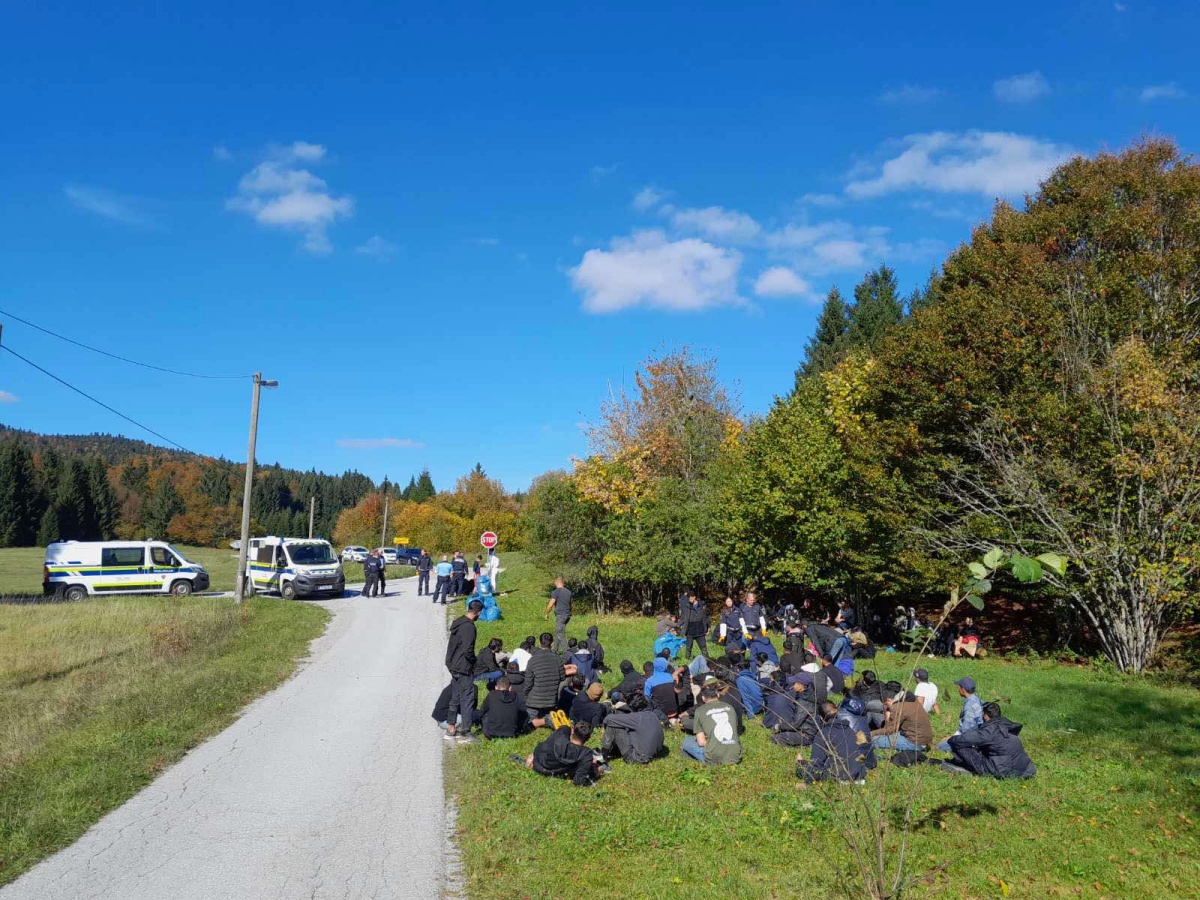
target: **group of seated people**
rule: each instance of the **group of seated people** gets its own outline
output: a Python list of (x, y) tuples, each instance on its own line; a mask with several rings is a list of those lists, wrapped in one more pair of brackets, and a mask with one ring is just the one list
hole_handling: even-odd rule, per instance
[[(797, 755), (797, 774), (805, 783), (826, 780), (861, 782), (877, 763), (877, 752), (890, 751), (896, 765), (933, 761), (949, 772), (1026, 779), (1037, 772), (1018, 738), (1022, 726), (1003, 717), (999, 704), (982, 702), (970, 676), (955, 681), (963, 705), (955, 733), (936, 742), (929, 713), (939, 713), (939, 691), (924, 669), (915, 670), (912, 692), (895, 681), (883, 682), (869, 669), (854, 678), (855, 645), (848, 637), (854, 622), (815, 623), (798, 620), (788, 625), (781, 656), (766, 633), (765, 616), (754, 622), (756, 604), (727, 605), (718, 639), (725, 653), (714, 660), (702, 655), (676, 665), (680, 649), (664, 647), (638, 669), (627, 659), (619, 664), (620, 681), (606, 693), (599, 676), (609, 671), (596, 626), (590, 627), (586, 640), (570, 639), (565, 654), (554, 653), (551, 633), (528, 637), (509, 655), (498, 638), (492, 638), (476, 659), (475, 678), (489, 688), (479, 709), (463, 710), (464, 725), (478, 727), (486, 739), (510, 738), (546, 726), (552, 733), (527, 756), (513, 755), (512, 760), (540, 774), (570, 777), (578, 785), (593, 785), (615, 758), (642, 765), (665, 753), (665, 731), (673, 728), (685, 733), (679, 749), (688, 757), (712, 765), (738, 764), (742, 759), (741, 737), (748, 721), (758, 720), (776, 745), (810, 749), (811, 756)], [(598, 728), (602, 731), (598, 753), (587, 746)], [(926, 754), (936, 748), (950, 757), (931, 761)], [(444, 719), (447, 707), (440, 702), (434, 719)]]

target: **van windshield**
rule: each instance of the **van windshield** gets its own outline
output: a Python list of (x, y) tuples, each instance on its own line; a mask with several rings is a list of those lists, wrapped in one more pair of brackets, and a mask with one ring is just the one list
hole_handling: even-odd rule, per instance
[(330, 546), (325, 543), (291, 543), (286, 546), (293, 563), (299, 565), (311, 565), (334, 564), (336, 560)]

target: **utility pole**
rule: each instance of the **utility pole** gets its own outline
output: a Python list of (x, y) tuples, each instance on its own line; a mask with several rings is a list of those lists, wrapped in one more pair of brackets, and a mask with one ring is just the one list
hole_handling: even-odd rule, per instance
[(381, 548), (386, 547), (386, 542), (389, 502), (390, 498), (385, 493), (385, 501), (381, 539)]
[(261, 372), (255, 372), (253, 378), (253, 387), (248, 449), (245, 475), (240, 542), (239, 547), (237, 579), (235, 585), (235, 604), (241, 604), (245, 598), (247, 585), (247, 563), (250, 523), (250, 515), (259, 409), (261, 387), (274, 388), (278, 386), (278, 381), (264, 381)]
[(309, 526), (308, 537), (311, 541), (313, 537), (315, 512), (315, 495), (310, 498), (310, 509)]

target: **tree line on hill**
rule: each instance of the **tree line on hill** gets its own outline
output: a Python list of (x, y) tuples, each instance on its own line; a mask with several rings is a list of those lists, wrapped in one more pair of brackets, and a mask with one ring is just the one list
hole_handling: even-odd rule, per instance
[(761, 417), (744, 418), (717, 376), (715, 362), (680, 349), (644, 363), (633, 391), (609, 398), (589, 436), (591, 451), (571, 472), (547, 473), (532, 486), (523, 517), (528, 546), (542, 562), (587, 587), (601, 603), (630, 599), (648, 607), (673, 601), (680, 587), (706, 586), (721, 591), (752, 585), (787, 598), (848, 599), (874, 608), (944, 593), (967, 562), (993, 546), (1032, 557), (1051, 551), (1071, 559), (1065, 576), (1047, 570), (1034, 598), (1063, 641), (1084, 637), (1126, 672), (1143, 670), (1170, 624), (1195, 612), (1200, 543), (1200, 168), (1168, 141), (1152, 139), (1121, 152), (1071, 160), (1054, 171), (1020, 209), (1001, 201), (921, 289), (902, 299), (893, 272), (883, 266), (864, 277), (848, 303), (836, 288), (829, 293), (790, 390)]

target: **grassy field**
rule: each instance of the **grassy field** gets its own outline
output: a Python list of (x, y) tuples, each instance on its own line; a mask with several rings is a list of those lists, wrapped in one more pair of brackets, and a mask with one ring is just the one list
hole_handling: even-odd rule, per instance
[[(917, 874), (943, 866), (929, 883), (909, 892), (912, 897), (1200, 897), (1195, 875), (1200, 852), (1200, 694), (1189, 688), (1170, 688), (1082, 668), (995, 660), (961, 661), (922, 660), (943, 691), (942, 713), (933, 724), (938, 739), (952, 732), (960, 705), (951, 682), (965, 673), (977, 679), (983, 698), (1001, 700), (1006, 716), (1026, 725), (1022, 737), (1040, 772), (1034, 780), (1019, 783), (963, 778), (925, 769), (910, 859)], [(817, 898), (841, 895), (848, 864), (821, 791), (797, 791), (793, 751), (768, 744), (766, 731), (752, 721), (743, 739), (744, 764), (731, 770), (709, 770), (681, 758), (678, 733), (667, 733), (671, 756), (641, 768), (617, 763), (598, 788), (585, 790), (513, 767), (509, 753), (528, 753), (546, 733), (449, 750), (447, 785), (460, 802), (459, 832), (469, 896), (474, 899), (578, 897)], [(504, 638), (506, 649), (553, 624), (541, 619), (551, 579), (516, 553), (508, 553), (501, 581), (504, 620), (479, 626), (480, 645), (493, 635)], [(612, 669), (625, 657), (639, 665), (652, 655), (653, 623), (644, 618), (596, 617), (579, 608), (567, 632), (581, 638), (596, 623)], [(882, 677), (901, 676), (899, 655), (881, 654), (872, 665)], [(896, 769), (895, 784), (907, 784), (913, 773)]]
[(42, 858), (75, 840), (95, 821), (138, 791), (191, 747), (225, 727), (248, 701), (285, 680), (329, 616), (318, 606), (258, 598), (239, 608), (224, 599), (194, 597), (181, 601), (152, 597), (108, 597), (71, 604), (0, 605), (0, 884), (9, 881)]
[[(40, 595), (42, 591), (42, 570), (45, 557), (43, 548), (0, 548), (0, 596)], [(178, 545), (180, 551), (188, 561), (203, 566), (210, 575), (212, 591), (232, 591), (236, 579), (237, 565), (237, 552), (227, 548), (219, 549)], [(344, 566), (347, 582), (362, 582), (362, 568), (360, 564), (348, 563)], [(415, 574), (415, 569), (405, 566), (389, 566), (388, 579), (408, 577)]]

